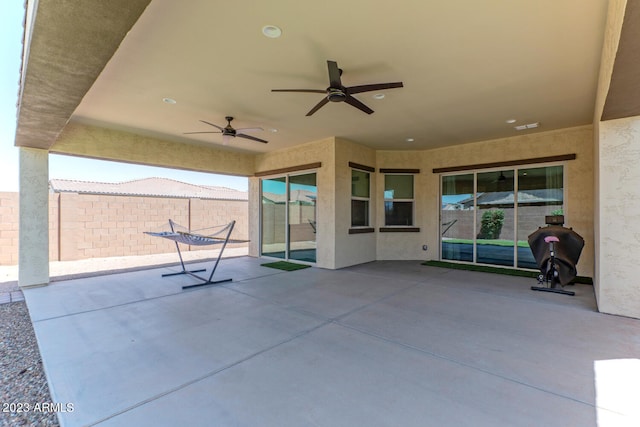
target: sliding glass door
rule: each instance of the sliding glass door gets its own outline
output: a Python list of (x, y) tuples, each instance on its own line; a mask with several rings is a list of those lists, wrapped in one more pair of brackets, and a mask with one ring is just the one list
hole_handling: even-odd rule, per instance
[(293, 175), (289, 175), (261, 180), (262, 199), (261, 216), (261, 254), (265, 256), (314, 263), (316, 262), (316, 206), (317, 195), (316, 172)]
[(474, 174), (442, 176), (441, 217), (441, 257), (445, 260), (466, 261), (470, 262), (474, 261), (474, 188)]
[(476, 178), (477, 183), (476, 198), (476, 247), (477, 251), (476, 262), (487, 264), (513, 266), (514, 262), (514, 170), (501, 170), (491, 172), (477, 173)]
[(286, 177), (277, 177), (279, 178), (265, 179), (262, 180), (262, 209), (261, 214), (262, 236), (262, 254), (269, 257), (286, 258), (286, 210), (287, 190)]
[(314, 263), (316, 262), (316, 200), (317, 196), (316, 173), (311, 173), (307, 174), (299, 175), (289, 177), (289, 213), (288, 217), (289, 227), (289, 240), (288, 255), (289, 259)]
[(522, 268), (538, 268), (528, 243), (528, 235), (544, 224), (540, 224), (546, 215), (563, 215), (563, 166), (558, 166), (518, 169), (518, 239), (518, 260), (517, 267)]
[(563, 165), (554, 166), (528, 167), (469, 172), (441, 176), (441, 220), (440, 224), (441, 244), (441, 259), (523, 268), (538, 269), (527, 241), (528, 235), (545, 225), (545, 216), (563, 214)]

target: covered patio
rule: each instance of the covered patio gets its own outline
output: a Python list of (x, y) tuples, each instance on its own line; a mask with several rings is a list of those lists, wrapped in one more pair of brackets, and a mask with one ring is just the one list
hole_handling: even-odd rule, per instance
[(640, 393), (639, 320), (597, 313), (593, 286), (575, 284), (576, 297), (531, 292), (532, 279), (423, 266), (419, 261), (378, 261), (338, 270), (311, 268), (289, 272), (263, 267), (261, 258), (241, 257), (223, 260), (215, 276), (234, 279), (229, 283), (183, 291), (182, 286), (197, 282), (189, 276), (160, 277), (174, 266), (55, 282), (46, 287), (24, 289), (54, 401), (73, 404), (73, 412), (58, 413), (62, 426), (110, 425), (411, 426), (554, 426), (637, 425), (640, 413), (632, 398)]

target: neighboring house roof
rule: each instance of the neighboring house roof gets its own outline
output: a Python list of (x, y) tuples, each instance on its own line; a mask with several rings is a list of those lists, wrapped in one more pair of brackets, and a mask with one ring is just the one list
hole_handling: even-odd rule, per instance
[(225, 187), (196, 185), (165, 178), (152, 177), (143, 179), (115, 183), (89, 182), (73, 180), (53, 179), (49, 181), (50, 190), (55, 193), (66, 192), (85, 194), (97, 194), (127, 196), (143, 196), (185, 198), (193, 198), (227, 200), (249, 200), (247, 191), (241, 191)]
[[(522, 190), (518, 192), (518, 202), (520, 205), (541, 204), (560, 204), (563, 200), (563, 189), (536, 189), (534, 190)], [(476, 204), (480, 206), (493, 205), (509, 205), (514, 203), (514, 191), (505, 191), (499, 192), (479, 193)], [(473, 198), (468, 198), (457, 203), (467, 208), (473, 205)]]
[[(292, 190), (290, 193), (290, 201), (298, 201), (302, 203), (309, 204), (314, 204), (317, 197), (317, 193), (307, 190)], [(263, 192), (263, 202), (270, 202), (274, 204), (284, 204), (286, 201), (286, 194), (280, 194), (267, 192)]]

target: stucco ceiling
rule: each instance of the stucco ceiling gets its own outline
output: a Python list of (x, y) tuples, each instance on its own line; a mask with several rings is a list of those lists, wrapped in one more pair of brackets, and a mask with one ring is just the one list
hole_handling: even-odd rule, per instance
[[(184, 132), (214, 130), (198, 120), (204, 120), (224, 126), (224, 116), (235, 116), (234, 127), (263, 127), (265, 131), (252, 134), (271, 142), (262, 144), (237, 138), (224, 149), (265, 152), (335, 135), (379, 149), (421, 149), (519, 135), (514, 126), (539, 122), (541, 127), (523, 132), (537, 132), (592, 123), (607, 7), (607, 0), (461, 1), (400, 0), (387, 2), (325, 0), (320, 2), (281, 0), (261, 1), (151, 0), (70, 117), (69, 121), (128, 131), (186, 143), (223, 146), (220, 134), (188, 135)], [(370, 116), (344, 103), (330, 103), (309, 118), (304, 115), (323, 97), (319, 94), (270, 92), (277, 88), (327, 88), (327, 60), (335, 60), (343, 70), (342, 81), (345, 86), (402, 81), (405, 88), (380, 91), (387, 96), (381, 100), (372, 99), (373, 92), (355, 96), (376, 111)], [(260, 29), (268, 24), (282, 28), (281, 38), (265, 38)], [(162, 98), (173, 98), (177, 104), (166, 104)]]

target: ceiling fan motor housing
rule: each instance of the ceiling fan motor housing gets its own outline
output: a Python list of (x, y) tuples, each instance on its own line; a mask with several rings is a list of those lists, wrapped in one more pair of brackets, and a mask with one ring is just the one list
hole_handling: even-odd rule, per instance
[(346, 98), (347, 96), (343, 89), (337, 88), (331, 88), (331, 87), (327, 89), (327, 99), (332, 102), (343, 102)]
[(234, 118), (232, 116), (228, 116), (224, 118), (226, 119), (228, 123), (226, 127), (223, 130), (222, 134), (228, 136), (234, 136), (237, 134), (236, 133), (235, 129), (231, 126), (231, 122)]

